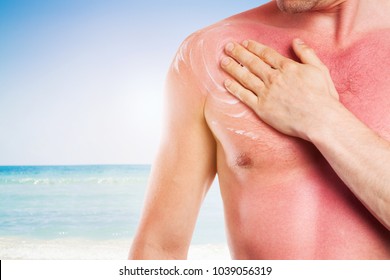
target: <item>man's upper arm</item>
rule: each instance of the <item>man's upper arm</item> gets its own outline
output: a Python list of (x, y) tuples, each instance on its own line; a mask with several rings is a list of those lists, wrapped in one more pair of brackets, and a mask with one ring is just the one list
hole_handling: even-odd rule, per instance
[(165, 125), (160, 149), (152, 171), (147, 197), (139, 230), (133, 246), (133, 256), (137, 258), (137, 249), (143, 253), (138, 256), (144, 258), (185, 258), (191, 238), (201, 203), (216, 173), (215, 142), (204, 118), (204, 111), (205, 93), (200, 90), (197, 84), (201, 82), (194, 78), (193, 70), (187, 63), (183, 53), (179, 52), (180, 57), (173, 63), (168, 75), (166, 84)]

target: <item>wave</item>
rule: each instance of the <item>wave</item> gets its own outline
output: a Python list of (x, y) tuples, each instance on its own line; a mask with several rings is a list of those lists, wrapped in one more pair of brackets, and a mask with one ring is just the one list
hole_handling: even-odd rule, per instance
[(53, 178), (45, 177), (47, 178), (22, 177), (0, 178), (0, 185), (72, 185), (76, 184), (89, 185), (127, 185), (137, 183), (147, 183), (147, 177), (143, 176), (139, 177), (135, 176), (133, 177), (71, 177), (57, 177)]
[(145, 183), (150, 173), (150, 165), (86, 165), (84, 166), (0, 166), (0, 185), (66, 185), (77, 184), (110, 185), (124, 185), (141, 183)]

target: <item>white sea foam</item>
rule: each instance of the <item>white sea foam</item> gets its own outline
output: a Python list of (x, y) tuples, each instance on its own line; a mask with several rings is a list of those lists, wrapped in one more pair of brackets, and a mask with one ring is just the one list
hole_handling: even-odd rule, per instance
[[(0, 259), (5, 260), (95, 260), (126, 260), (131, 243), (131, 239), (109, 240), (100, 240), (78, 239), (69, 238), (50, 240), (27, 239), (23, 238), (9, 237), (11, 238), (0, 238)], [(226, 260), (231, 258), (226, 244), (208, 244), (206, 245), (192, 245), (190, 248), (188, 258), (192, 260)]]
[(150, 171), (150, 166), (136, 165), (99, 165), (89, 166), (9, 166), (0, 166), (0, 185), (69, 185), (76, 184), (91, 185), (125, 185), (141, 183), (145, 183)]
[(143, 177), (99, 177), (71, 178), (67, 177), (49, 178), (40, 177), (42, 178), (21, 177), (23, 178), (0, 178), (0, 184), (5, 185), (70, 185), (74, 184), (99, 185), (128, 185), (134, 183), (145, 183), (146, 179)]

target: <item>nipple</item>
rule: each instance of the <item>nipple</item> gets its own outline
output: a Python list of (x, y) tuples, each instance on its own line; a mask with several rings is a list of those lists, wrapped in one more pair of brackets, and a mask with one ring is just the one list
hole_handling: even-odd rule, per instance
[(238, 167), (245, 168), (249, 168), (253, 166), (253, 162), (251, 158), (245, 153), (241, 154), (236, 158), (236, 164)]

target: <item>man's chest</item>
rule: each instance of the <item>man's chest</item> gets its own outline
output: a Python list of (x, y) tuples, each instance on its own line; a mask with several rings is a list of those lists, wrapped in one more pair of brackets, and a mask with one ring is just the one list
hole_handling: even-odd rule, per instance
[(357, 117), (372, 129), (390, 140), (390, 79), (389, 75), (390, 71), (390, 40), (383, 40), (371, 41), (367, 39), (362, 41), (333, 57), (328, 57), (324, 59), (324, 63), (329, 67), (332, 79), (340, 96), (340, 102)]
[[(288, 165), (299, 162), (309, 162), (320, 156), (312, 145), (302, 140), (283, 135), (264, 123), (248, 108), (219, 86), (210, 91), (206, 103), (206, 119), (217, 141), (225, 153), (227, 163), (234, 166), (245, 167), (265, 166), (275, 162)], [(390, 72), (389, 39), (377, 35), (362, 39), (347, 48), (337, 51), (325, 48), (318, 49), (318, 55), (329, 68), (332, 78), (339, 93), (341, 102), (363, 122), (385, 138), (390, 139), (390, 81), (388, 74)], [(291, 40), (285, 36), (276, 36), (266, 38), (261, 37), (257, 39), (275, 48), (284, 55), (294, 58), (289, 47)], [(217, 72), (214, 81), (222, 83), (223, 74)], [(310, 40), (304, 39), (310, 45)], [(318, 45), (318, 42), (314, 43), (311, 45)]]

